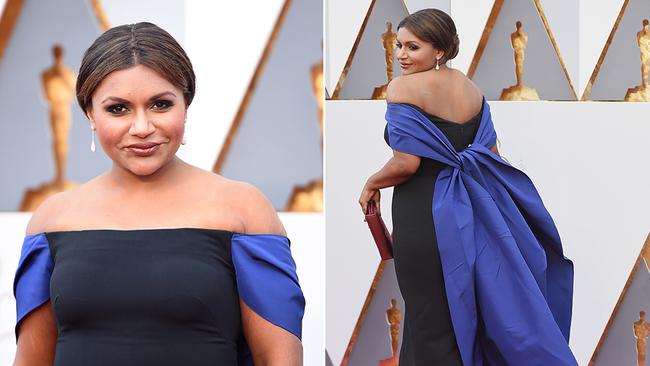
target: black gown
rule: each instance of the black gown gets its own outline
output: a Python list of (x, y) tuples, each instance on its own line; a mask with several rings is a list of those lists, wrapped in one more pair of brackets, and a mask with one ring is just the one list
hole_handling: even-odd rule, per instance
[[(452, 324), (446, 294), (441, 263), (438, 250), (431, 205), (437, 176), (447, 165), (434, 160), (421, 157), (421, 163), (416, 173), (405, 182), (394, 187), (392, 205), (394, 263), (399, 287), (405, 302), (404, 329), (399, 362), (400, 366), (435, 366), (462, 365), (461, 359)], [(430, 114), (416, 106), (411, 105), (422, 113), (445, 134), (456, 150), (460, 151), (471, 144), (478, 129), (482, 111), (465, 123), (455, 123)], [(384, 132), (384, 139), (389, 142), (387, 127)]]
[[(133, 365), (143, 366), (210, 365), (253, 365), (243, 333), (240, 312), (240, 298), (262, 317), (300, 337), (300, 325), (305, 304), (295, 274), (295, 264), (290, 256), (288, 237), (269, 234), (247, 235), (222, 230), (195, 228), (170, 229), (59, 231), (26, 236), (14, 285), (18, 317), (16, 332), (18, 337), (20, 320), (34, 309), (49, 300), (54, 312), (58, 333), (54, 365), (74, 366)], [(285, 305), (278, 309), (277, 301)]]

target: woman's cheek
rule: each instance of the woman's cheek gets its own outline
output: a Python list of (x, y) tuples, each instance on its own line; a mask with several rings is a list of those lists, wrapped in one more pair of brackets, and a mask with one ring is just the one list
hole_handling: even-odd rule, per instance
[(105, 148), (112, 148), (113, 146), (118, 144), (121, 138), (121, 132), (116, 128), (101, 127), (97, 127), (97, 133), (100, 141)]

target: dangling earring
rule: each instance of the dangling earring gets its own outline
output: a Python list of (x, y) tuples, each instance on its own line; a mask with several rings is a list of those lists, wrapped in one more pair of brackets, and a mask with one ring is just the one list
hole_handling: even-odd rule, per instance
[(96, 150), (95, 139), (95, 130), (97, 130), (93, 127), (91, 127), (91, 145), (90, 149), (93, 154)]
[(438, 70), (439, 70), (439, 58), (436, 58), (436, 64), (435, 69)]

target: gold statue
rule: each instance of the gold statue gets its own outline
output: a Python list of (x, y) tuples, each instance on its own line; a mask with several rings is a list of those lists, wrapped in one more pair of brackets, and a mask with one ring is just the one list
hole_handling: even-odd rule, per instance
[(386, 99), (386, 94), (387, 86), (393, 78), (394, 64), (394, 57), (395, 49), (397, 42), (397, 34), (392, 31), (392, 22), (386, 22), (386, 32), (382, 33), (381, 38), (383, 47), (385, 51), (385, 59), (387, 78), (387, 83), (381, 86), (375, 88), (373, 92), (372, 99)]
[(394, 51), (396, 47), (397, 41), (397, 35), (392, 30), (392, 22), (386, 22), (386, 31), (382, 35), (382, 41), (383, 47), (385, 51), (385, 59), (387, 75), (387, 82), (391, 81), (393, 77)]
[(379, 366), (398, 366), (399, 364), (398, 352), (399, 336), (399, 329), (402, 318), (401, 317), (401, 311), (397, 307), (397, 301), (394, 297), (391, 300), (391, 307), (386, 311), (388, 324), (390, 325), (391, 346), (392, 350), (392, 358), (382, 360), (379, 362)]
[(37, 188), (26, 192), (20, 207), (20, 211), (33, 211), (48, 197), (56, 193), (76, 187), (76, 183), (65, 181), (66, 162), (68, 154), (68, 136), (71, 125), (71, 103), (75, 96), (74, 92), (76, 80), (74, 72), (65, 66), (62, 60), (63, 48), (57, 45), (53, 47), (54, 65), (49, 68), (42, 73), (42, 82), (45, 96), (50, 106), (50, 124), (52, 132), (52, 142), (55, 161), (55, 176), (52, 182), (46, 183)]
[[(322, 212), (324, 199), (323, 190), (323, 179), (318, 179), (311, 182), (304, 186), (299, 186), (295, 187), (292, 193), (287, 206), (287, 211), (298, 212)], [(321, 152), (323, 145), (322, 141), (323, 133), (323, 117), (324, 97), (323, 62), (322, 60), (311, 67), (310, 73), (313, 93), (318, 105), (318, 112), (321, 140)]]
[(650, 67), (650, 32), (648, 19), (644, 19), (642, 23), (643, 25), (643, 29), (637, 33), (637, 44), (640, 50), (641, 68), (642, 80), (642, 84), (633, 88), (629, 88), (624, 99), (625, 101), (646, 102), (650, 101), (649, 75)]
[(637, 358), (638, 366), (645, 366), (645, 361), (647, 349), (647, 339), (650, 334), (650, 323), (647, 323), (645, 319), (645, 311), (641, 310), (639, 314), (640, 315), (640, 319), (634, 323), (634, 335), (637, 340), (636, 344), (637, 352)]
[(516, 80), (516, 85), (503, 89), (499, 100), (519, 101), (524, 100), (530, 101), (533, 100), (540, 100), (536, 90), (523, 84), (523, 75), (524, 49), (526, 48), (528, 40), (527, 34), (522, 29), (522, 21), (516, 21), (516, 31), (511, 34), (511, 44), (514, 51), (514, 56)]
[(321, 134), (321, 149), (322, 147), (323, 121), (324, 102), (325, 96), (324, 84), (323, 73), (323, 62), (322, 60), (311, 67), (311, 77), (312, 91), (317, 103), (318, 107), (318, 111), (319, 123)]

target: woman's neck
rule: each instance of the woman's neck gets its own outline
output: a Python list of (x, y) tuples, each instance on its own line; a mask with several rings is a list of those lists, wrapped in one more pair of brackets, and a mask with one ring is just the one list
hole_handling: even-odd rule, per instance
[(121, 166), (114, 163), (112, 169), (107, 173), (110, 183), (120, 188), (132, 191), (143, 190), (149, 190), (161, 188), (173, 183), (175, 179), (187, 164), (175, 155), (169, 162), (162, 166), (152, 174), (144, 176), (135, 174)]

